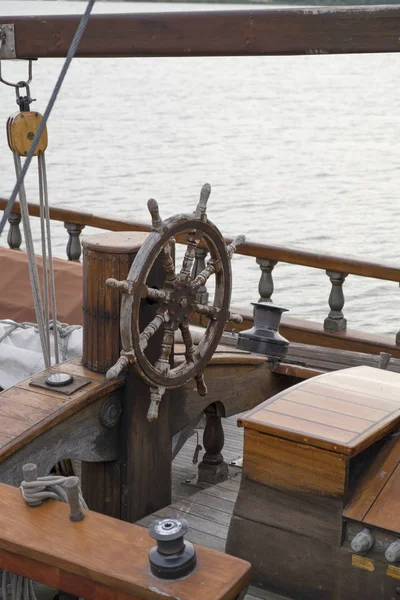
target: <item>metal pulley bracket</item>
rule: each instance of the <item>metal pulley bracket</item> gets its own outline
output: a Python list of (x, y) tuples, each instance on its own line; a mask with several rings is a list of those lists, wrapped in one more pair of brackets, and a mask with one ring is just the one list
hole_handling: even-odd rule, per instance
[(0, 59), (16, 59), (15, 38), (15, 33), (14, 24), (0, 24)]

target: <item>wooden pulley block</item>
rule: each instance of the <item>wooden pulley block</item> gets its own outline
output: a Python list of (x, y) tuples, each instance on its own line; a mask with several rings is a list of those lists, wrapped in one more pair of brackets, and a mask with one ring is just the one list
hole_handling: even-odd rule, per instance
[[(10, 149), (21, 156), (26, 156), (31, 146), (33, 140), (41, 122), (43, 117), (40, 113), (32, 111), (21, 111), (10, 117), (7, 122), (7, 136)], [(42, 153), (46, 150), (48, 143), (47, 128), (45, 128), (37, 148), (35, 152), (35, 156)]]

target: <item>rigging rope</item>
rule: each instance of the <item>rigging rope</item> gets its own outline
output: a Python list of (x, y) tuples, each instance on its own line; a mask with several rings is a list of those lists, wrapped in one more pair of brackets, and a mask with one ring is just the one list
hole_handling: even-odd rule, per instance
[(0, 222), (0, 237), (2, 233), (9, 217), (13, 209), (15, 202), (23, 183), (33, 157), (37, 148), (58, 95), (72, 60), (75, 55), (87, 24), (94, 5), (96, 0), (89, 0), (85, 11), (83, 14), (67, 54), (67, 56), (45, 111), (41, 122), (29, 150), (23, 167), (18, 177), (12, 193), (9, 199)]
[[(57, 322), (57, 317), (54, 274), (52, 250), (49, 204), (48, 199), (47, 177), (45, 157), (45, 153), (39, 153), (38, 157), (39, 177), (40, 203), (40, 215), (42, 234), (42, 247), (43, 265), (45, 309), (46, 338), (50, 355), (50, 329), (49, 308), (48, 303), (50, 290), (51, 306), (53, 322)], [(58, 343), (58, 332), (57, 327), (54, 330), (54, 351), (56, 365), (60, 362), (59, 358)], [(46, 250), (46, 243), (47, 245), (47, 253)]]
[[(19, 190), (20, 206), (24, 231), (25, 241), (27, 253), (29, 272), (35, 311), (38, 324), (40, 338), (43, 356), (46, 370), (51, 366), (50, 357), (50, 349), (47, 344), (45, 329), (45, 324), (40, 289), (37, 265), (34, 249), (32, 233), (29, 218), (29, 213), (24, 184), (22, 179), (22, 183)], [(15, 170), (18, 178), (21, 172), (21, 158), (17, 152), (13, 151)]]

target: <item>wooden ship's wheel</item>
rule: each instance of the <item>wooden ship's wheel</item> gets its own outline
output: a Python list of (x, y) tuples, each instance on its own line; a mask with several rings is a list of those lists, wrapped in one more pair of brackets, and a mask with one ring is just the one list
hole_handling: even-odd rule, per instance
[[(107, 280), (107, 285), (123, 291), (120, 323), (122, 346), (121, 354), (116, 364), (106, 373), (109, 379), (116, 377), (129, 363), (134, 364), (140, 376), (151, 388), (151, 402), (147, 417), (150, 422), (157, 418), (160, 401), (166, 389), (179, 387), (194, 377), (199, 395), (206, 395), (207, 391), (203, 375), (204, 370), (218, 345), (227, 321), (241, 322), (240, 315), (231, 314), (229, 310), (232, 282), (230, 260), (237, 247), (246, 239), (240, 235), (227, 247), (218, 228), (208, 220), (206, 209), (211, 190), (210, 184), (206, 184), (202, 187), (198, 206), (193, 214), (178, 214), (164, 221), (160, 218), (158, 204), (153, 198), (147, 202), (152, 219), (152, 231), (140, 249), (125, 281)], [(194, 345), (189, 327), (191, 313), (207, 316), (209, 322), (198, 345)], [(142, 332), (139, 328), (139, 317), (141, 301), (145, 299), (158, 303), (156, 315)], [(150, 271), (159, 255), (165, 272), (165, 281), (162, 289), (151, 288), (146, 283)], [(195, 277), (191, 276), (196, 247), (200, 244), (206, 245), (211, 257), (203, 271)], [(150, 338), (162, 327), (163, 336), (159, 358), (153, 365), (144, 354)], [(180, 329), (185, 347), (185, 361), (174, 368), (171, 355), (174, 332)], [(205, 305), (195, 301), (198, 291), (212, 275), (215, 275), (215, 292), (213, 304)], [(186, 240), (187, 246), (180, 271), (176, 272), (171, 248), (176, 237)]]

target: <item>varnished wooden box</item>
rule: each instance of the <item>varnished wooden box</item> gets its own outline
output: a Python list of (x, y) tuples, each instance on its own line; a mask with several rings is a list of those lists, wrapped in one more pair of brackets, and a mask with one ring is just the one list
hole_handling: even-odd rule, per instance
[[(255, 580), (271, 590), (299, 600), (394, 600), (400, 596), (400, 563), (388, 563), (384, 552), (400, 535), (400, 439), (396, 433), (400, 420), (400, 374), (366, 367), (357, 367), (324, 375), (301, 383), (268, 400), (242, 418), (240, 424), (245, 427), (243, 477), (228, 536), (227, 551), (253, 563)], [(367, 527), (373, 538), (373, 548), (356, 554), (350, 546), (354, 537)]]

